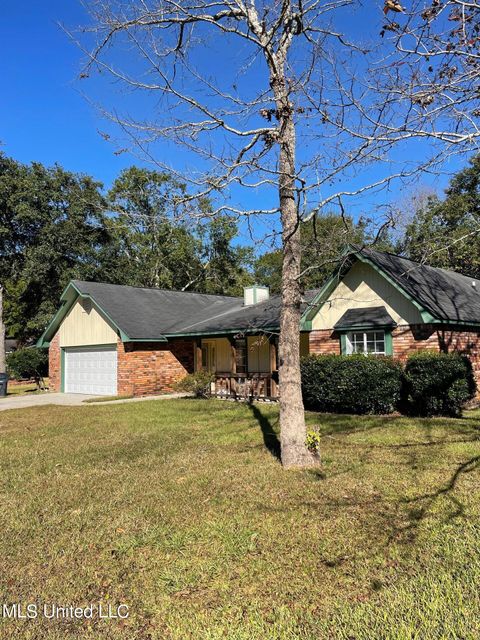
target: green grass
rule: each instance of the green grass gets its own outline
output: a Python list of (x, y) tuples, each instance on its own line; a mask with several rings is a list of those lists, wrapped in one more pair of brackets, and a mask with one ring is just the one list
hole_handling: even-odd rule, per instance
[(463, 420), (308, 415), (309, 424), (322, 428), (322, 471), (284, 471), (269, 449), (276, 449), (277, 407), (272, 405), (247, 406), (223, 401), (167, 400), (96, 407), (41, 407), (0, 413), (0, 485), (2, 512), (0, 532), (0, 591), (3, 602), (40, 602), (85, 605), (96, 602), (129, 604), (131, 616), (125, 621), (0, 620), (0, 637), (26, 640), (70, 638), (164, 640), (272, 640), (472, 639), (480, 637), (480, 554), (479, 413), (470, 413)]

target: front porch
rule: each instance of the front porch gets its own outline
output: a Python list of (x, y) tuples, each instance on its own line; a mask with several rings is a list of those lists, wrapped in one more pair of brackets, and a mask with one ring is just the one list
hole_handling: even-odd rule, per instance
[[(212, 395), (220, 398), (277, 400), (279, 396), (278, 377), (278, 336), (274, 334), (266, 334), (259, 335), (216, 337), (203, 338), (196, 341), (195, 350), (195, 370), (203, 369), (212, 373), (216, 377), (212, 383)], [(308, 355), (308, 333), (301, 333), (301, 355)]]

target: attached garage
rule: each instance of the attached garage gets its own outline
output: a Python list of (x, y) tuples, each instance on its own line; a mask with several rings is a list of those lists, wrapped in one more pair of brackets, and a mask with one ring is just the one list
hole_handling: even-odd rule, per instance
[(90, 394), (110, 396), (117, 395), (117, 345), (98, 347), (79, 347), (64, 348), (64, 391), (68, 393)]

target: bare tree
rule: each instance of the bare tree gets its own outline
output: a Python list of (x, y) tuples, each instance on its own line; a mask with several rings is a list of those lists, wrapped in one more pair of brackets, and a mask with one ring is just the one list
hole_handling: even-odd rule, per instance
[[(286, 467), (311, 465), (315, 462), (305, 445), (306, 432), (300, 381), (299, 352), (299, 324), (302, 299), (300, 221), (335, 205), (343, 212), (344, 200), (388, 188), (393, 180), (404, 180), (437, 167), (452, 150), (470, 150), (479, 135), (475, 126), (464, 127), (472, 118), (461, 110), (461, 97), (447, 107), (448, 97), (439, 91), (442, 107), (424, 97), (426, 86), (417, 80), (416, 59), (421, 51), (410, 43), (424, 17), (416, 11), (402, 16), (403, 26), (389, 18), (404, 13), (403, 6), (392, 0), (377, 8), (350, 0), (101, 0), (90, 4), (92, 25), (85, 37), (75, 38), (89, 59), (81, 75), (86, 79), (94, 70), (108, 75), (125, 90), (123, 111), (116, 104), (100, 106), (104, 115), (119, 125), (138, 151), (162, 169), (177, 170), (181, 179), (188, 179), (191, 189), (187, 203), (201, 197), (214, 198), (217, 204), (210, 215), (222, 212), (245, 217), (251, 227), (267, 225), (273, 235), (279, 221), (283, 253), (281, 330), (279, 344), (281, 459)], [(361, 42), (355, 27), (364, 11), (374, 27)], [(407, 156), (406, 145), (429, 139), (432, 152), (416, 154), (417, 146)], [(170, 167), (167, 158), (173, 143), (183, 150), (176, 167)], [(131, 102), (139, 91), (152, 102), (144, 115), (145, 101)], [(471, 78), (458, 79), (457, 93), (470, 82)], [(397, 158), (389, 154), (395, 144), (402, 150)], [(244, 207), (241, 202), (252, 202), (252, 189), (256, 196), (254, 206)], [(134, 103), (138, 116), (128, 115)]]

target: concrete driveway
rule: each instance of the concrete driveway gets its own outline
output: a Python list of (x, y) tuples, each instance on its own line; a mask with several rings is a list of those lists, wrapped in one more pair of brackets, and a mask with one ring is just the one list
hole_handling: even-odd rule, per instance
[(4, 410), (26, 408), (26, 407), (48, 405), (52, 404), (59, 405), (74, 406), (81, 405), (83, 401), (90, 398), (94, 398), (99, 396), (92, 395), (61, 393), (41, 393), (37, 394), (27, 394), (15, 396), (15, 395), (0, 398), (0, 411)]
[[(56, 393), (47, 393), (36, 394), (14, 395), (0, 398), (0, 411), (4, 410), (25, 408), (33, 406), (51, 405), (76, 406), (80, 405), (86, 400), (92, 398), (101, 398), (103, 396), (82, 394)], [(141, 402), (153, 400), (165, 400), (190, 397), (190, 393), (171, 393), (162, 395), (148, 396), (110, 400), (103, 402), (83, 404), (86, 407), (97, 407), (108, 404), (119, 404), (135, 402)]]

